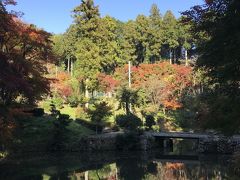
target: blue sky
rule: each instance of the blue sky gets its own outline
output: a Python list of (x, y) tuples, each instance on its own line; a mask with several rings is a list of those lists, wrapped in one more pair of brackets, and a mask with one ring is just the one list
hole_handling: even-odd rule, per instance
[[(13, 9), (24, 13), (23, 20), (29, 23), (35, 24), (39, 27), (43, 28), (48, 31), (54, 33), (63, 33), (69, 26), (72, 23), (71, 12), (73, 8), (80, 4), (81, 0), (17, 0), (18, 4), (16, 7), (10, 7), (7, 9)], [(203, 4), (203, 0), (95, 0), (95, 4), (99, 5), (100, 11), (102, 16), (109, 15), (123, 21), (126, 21), (130, 19), (135, 19), (138, 14), (149, 15), (149, 11), (152, 4), (155, 3), (157, 4), (162, 14), (163, 14), (168, 10), (172, 10), (176, 17), (180, 16), (180, 12), (188, 9), (194, 5)]]

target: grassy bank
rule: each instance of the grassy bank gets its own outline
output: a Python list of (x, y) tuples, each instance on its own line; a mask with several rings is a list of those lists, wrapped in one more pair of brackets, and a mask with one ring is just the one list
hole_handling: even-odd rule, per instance
[(14, 137), (13, 149), (16, 151), (22, 150), (25, 151), (44, 151), (53, 148), (52, 146), (56, 145), (56, 143), (60, 144), (65, 147), (68, 147), (77, 142), (81, 137), (89, 135), (94, 133), (94, 132), (83, 126), (71, 120), (64, 130), (59, 131), (59, 129), (56, 125), (57, 119), (54, 117), (49, 115), (45, 115), (42, 117), (21, 117), (16, 119), (18, 127)]

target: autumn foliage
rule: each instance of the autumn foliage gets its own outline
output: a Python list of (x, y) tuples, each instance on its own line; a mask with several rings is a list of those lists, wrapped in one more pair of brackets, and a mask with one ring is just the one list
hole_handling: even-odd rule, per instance
[(47, 62), (51, 60), (51, 47), (50, 34), (43, 30), (39, 29), (33, 25), (22, 22), (17, 16), (6, 11), (5, 6), (8, 4), (15, 4), (14, 1), (6, 1), (0, 2), (0, 28), (0, 66), (1, 70), (0, 77), (0, 99), (1, 103), (5, 104), (9, 104), (17, 98), (15, 97), (20, 97), (24, 100), (32, 103), (36, 100), (41, 98), (43, 94), (49, 92), (49, 83), (48, 79), (43, 76), (47, 73), (45, 66)]
[[(191, 77), (192, 73), (192, 68), (181, 65), (172, 65), (167, 62), (163, 62), (156, 64), (141, 64), (138, 66), (133, 66), (131, 70), (132, 72), (132, 87), (137, 89), (142, 88), (147, 93), (150, 100), (153, 104), (158, 104), (168, 109), (177, 109), (183, 107), (179, 99), (184, 90), (188, 87), (192, 85)], [(116, 70), (115, 77), (120, 83), (127, 82), (128, 67), (126, 66), (123, 68), (119, 68)]]
[(104, 74), (105, 73), (100, 73), (98, 76), (99, 86), (102, 91), (106, 92), (110, 92), (114, 91), (119, 84), (119, 83), (113, 76)]
[(56, 93), (61, 97), (66, 100), (73, 92), (73, 90), (70, 84), (69, 83), (70, 78), (71, 78), (69, 74), (65, 72), (60, 72), (54, 80), (52, 84), (51, 83), (52, 91), (58, 92)]

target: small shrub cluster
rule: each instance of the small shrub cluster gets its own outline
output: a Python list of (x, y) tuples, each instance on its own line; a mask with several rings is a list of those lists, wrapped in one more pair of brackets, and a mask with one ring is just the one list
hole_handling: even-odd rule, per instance
[(49, 100), (45, 100), (47, 101), (43, 101), (41, 105), (41, 106), (46, 112), (50, 112), (51, 110), (51, 106), (52, 102)]
[(124, 129), (126, 129), (132, 131), (137, 130), (142, 124), (141, 119), (135, 115), (133, 114), (129, 114), (127, 115), (118, 115), (116, 118), (116, 124), (120, 127)]
[(156, 125), (155, 119), (153, 115), (146, 115), (145, 120), (145, 126), (149, 129), (147, 130), (151, 130), (153, 125)]
[(42, 117), (44, 114), (44, 109), (40, 108), (34, 108), (34, 109), (30, 111), (28, 111), (34, 115), (32, 116), (38, 117)]
[(61, 109), (63, 108), (63, 99), (60, 97), (56, 97), (52, 99), (52, 103), (56, 108)]
[(98, 131), (98, 129), (97, 131), (98, 127), (97, 125), (100, 125), (105, 126), (106, 124), (107, 119), (112, 115), (111, 109), (112, 110), (111, 106), (110, 106), (105, 102), (104, 101), (99, 103), (93, 104), (95, 105), (91, 108), (87, 110), (87, 112), (91, 120), (94, 124), (96, 124), (96, 135)]
[(71, 120), (69, 115), (63, 114), (62, 114), (58, 111), (54, 105), (52, 105), (52, 109), (51, 110), (52, 116), (56, 117), (56, 119), (53, 124), (54, 124), (53, 133), (53, 138), (50, 144), (49, 149), (52, 151), (56, 151), (63, 150), (65, 147), (65, 143), (67, 139), (66, 133), (67, 134), (68, 132), (67, 127), (72, 120)]
[(81, 119), (76, 119), (75, 122), (93, 131), (96, 131), (97, 128), (97, 133), (101, 133), (104, 127), (103, 126), (103, 125), (96, 123), (95, 123)]
[(43, 108), (35, 108), (33, 109), (27, 110), (23, 110), (22, 113), (26, 113), (32, 115), (30, 116), (38, 117), (42, 117), (45, 113)]
[(77, 107), (80, 103), (81, 102), (78, 97), (79, 96), (77, 96), (75, 94), (71, 95), (70, 98), (69, 96), (67, 100), (69, 101), (67, 101), (71, 107)]
[(75, 115), (77, 119), (89, 119), (89, 117), (85, 109), (81, 107), (77, 107), (75, 111)]

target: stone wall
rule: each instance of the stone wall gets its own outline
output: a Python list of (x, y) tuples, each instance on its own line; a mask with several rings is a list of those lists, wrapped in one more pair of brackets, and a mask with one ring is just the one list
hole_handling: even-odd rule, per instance
[[(127, 138), (128, 138), (126, 134), (122, 133), (123, 134), (118, 133), (120, 134), (108, 135), (99, 135), (82, 138), (75, 144), (70, 148), (72, 152), (73, 151), (112, 151), (119, 150), (119, 146), (118, 137), (121, 136)], [(137, 134), (136, 139), (136, 140), (131, 146), (132, 148), (136, 150), (141, 150), (145, 151), (153, 149), (156, 145), (154, 137), (142, 135), (138, 136)], [(126, 144), (122, 144), (122, 146), (128, 146), (127, 143)], [(127, 142), (128, 139), (124, 140)]]
[(81, 138), (71, 149), (71, 151), (109, 151), (116, 150), (116, 145), (115, 147), (116, 141), (116, 135), (115, 137), (109, 136), (111, 137), (92, 136), (84, 138)]
[(212, 153), (227, 154), (231, 154), (237, 151), (240, 151), (240, 140), (232, 138), (221, 136), (223, 137), (211, 138), (205, 139), (201, 139), (199, 140), (198, 151), (201, 153)]
[[(68, 148), (69, 150), (74, 151), (112, 151), (119, 150), (117, 139), (118, 135), (123, 137), (127, 135), (123, 133), (120, 134), (104, 135), (89, 136), (89, 137), (82, 138), (75, 144), (71, 147)], [(240, 140), (232, 138), (230, 138), (222, 136), (223, 137), (214, 137), (210, 138), (200, 139), (198, 145), (198, 152), (201, 153), (210, 153), (229, 154), (233, 153), (237, 151), (240, 151)], [(136, 142), (132, 145), (135, 149), (136, 150), (141, 150), (146, 151), (153, 150), (157, 148), (160, 148), (159, 143), (159, 141), (156, 141), (155, 137), (147, 135), (140, 135), (142, 136), (137, 136), (137, 142)], [(127, 146), (127, 144), (122, 144), (122, 146)], [(127, 138), (126, 141), (127, 143)]]

